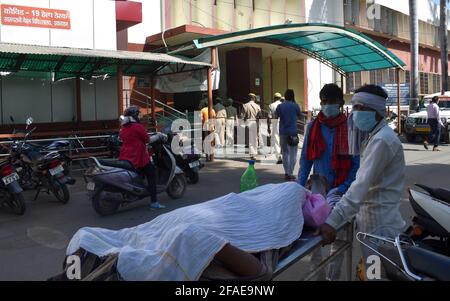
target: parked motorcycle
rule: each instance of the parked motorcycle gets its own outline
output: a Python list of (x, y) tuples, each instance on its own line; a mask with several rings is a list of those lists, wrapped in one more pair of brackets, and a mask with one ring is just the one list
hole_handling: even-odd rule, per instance
[(9, 158), (0, 162), (0, 174), (2, 178), (2, 181), (0, 181), (0, 205), (6, 205), (12, 209), (15, 214), (19, 215), (23, 215), (26, 211), (26, 207), (24, 199), (22, 192), (23, 190), (19, 183), (19, 176), (14, 167), (11, 163), (11, 159)]
[[(33, 147), (41, 153), (45, 154), (47, 153), (56, 151), (60, 153), (63, 163), (64, 169), (64, 173), (67, 177), (69, 173), (67, 168), (72, 160), (69, 155), (69, 148), (75, 149), (74, 144), (71, 140), (61, 139), (60, 140), (56, 140), (49, 143), (44, 142), (40, 143), (41, 142), (28, 143), (28, 145)], [(26, 135), (28, 126), (25, 130), (16, 129), (15, 126), (13, 129), (13, 134), (21, 134)], [(10, 120), (14, 126), (15, 122), (14, 118), (10, 115)], [(75, 184), (75, 179), (70, 179), (71, 184)]]
[[(190, 184), (194, 184), (198, 183), (199, 179), (199, 170), (205, 166), (200, 160), (201, 156), (198, 151), (196, 151), (194, 147), (190, 145), (185, 145), (183, 144), (186, 140), (180, 137), (179, 142), (180, 152), (175, 153), (171, 146), (170, 149), (176, 160), (177, 166), (181, 168), (185, 174), (187, 179)], [(173, 140), (178, 134), (170, 132), (166, 134), (168, 134), (168, 144), (171, 145)]]
[(450, 257), (431, 251), (417, 244), (409, 237), (403, 234), (399, 235), (394, 239), (359, 232), (356, 236), (359, 242), (367, 247), (371, 248), (366, 239), (376, 240), (382, 243), (378, 250), (372, 249), (380, 258), (388, 278), (395, 281), (450, 281)]
[[(103, 216), (114, 214), (119, 208), (149, 196), (145, 177), (134, 168), (130, 162), (121, 160), (109, 159), (99, 159), (90, 157), (92, 166), (86, 171), (85, 176), (87, 182), (87, 189), (90, 193), (93, 208), (98, 214)], [(151, 136), (150, 143), (157, 172), (157, 194), (166, 191), (169, 196), (174, 199), (181, 198), (184, 194), (187, 185), (185, 176), (182, 170), (176, 165), (176, 161), (170, 150), (170, 146), (166, 142), (162, 141), (161, 134), (156, 134)], [(122, 196), (117, 199), (117, 195)]]
[(57, 199), (64, 204), (68, 202), (70, 198), (70, 194), (66, 184), (75, 184), (74, 179), (66, 176), (61, 155), (56, 151), (50, 151), (45, 154), (41, 153), (41, 149), (34, 145), (27, 143), (27, 138), (36, 128), (28, 130), (29, 125), (34, 121), (31, 117), (27, 119), (26, 133), (22, 141), (15, 140), (11, 145), (11, 155), (12, 161), (20, 177), (19, 184), (25, 189), (33, 189), (37, 190), (34, 200), (36, 199), (43, 188), (49, 195), (51, 191)]
[(413, 219), (413, 225), (405, 232), (415, 241), (426, 245), (433, 250), (444, 255), (450, 256), (450, 190), (439, 188), (433, 188), (419, 184), (415, 184), (426, 192), (417, 191), (409, 188), (409, 199), (412, 207), (416, 215)]

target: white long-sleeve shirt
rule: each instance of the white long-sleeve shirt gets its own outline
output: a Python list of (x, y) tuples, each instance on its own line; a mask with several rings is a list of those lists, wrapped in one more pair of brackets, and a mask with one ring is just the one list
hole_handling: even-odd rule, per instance
[(401, 142), (393, 131), (383, 120), (371, 133), (360, 158), (360, 166), (355, 180), (341, 199), (335, 206), (326, 223), (335, 228), (344, 222), (349, 221), (356, 215), (357, 231), (390, 237), (394, 237), (404, 230), (405, 224), (399, 209), (402, 195), (404, 190), (405, 168), (404, 154)]
[(430, 103), (427, 109), (427, 113), (428, 119), (436, 119), (441, 126), (443, 126), (443, 123), (440, 117), (440, 110), (439, 106), (435, 103)]

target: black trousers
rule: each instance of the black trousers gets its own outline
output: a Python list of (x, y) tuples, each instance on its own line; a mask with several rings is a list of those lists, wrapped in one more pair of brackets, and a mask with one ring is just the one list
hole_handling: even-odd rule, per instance
[(152, 203), (157, 202), (156, 180), (156, 169), (153, 163), (149, 162), (147, 165), (139, 169), (139, 172), (143, 173), (147, 179), (148, 187), (147, 187), (150, 194), (151, 200)]
[(441, 133), (441, 126), (438, 120), (434, 118), (430, 119), (428, 119), (428, 123), (431, 129), (430, 136), (429, 134), (428, 140), (430, 143), (434, 143), (434, 147), (436, 147), (439, 145)]

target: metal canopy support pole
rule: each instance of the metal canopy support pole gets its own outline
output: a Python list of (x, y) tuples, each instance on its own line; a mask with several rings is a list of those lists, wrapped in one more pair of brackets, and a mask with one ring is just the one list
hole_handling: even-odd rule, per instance
[(76, 111), (77, 129), (80, 123), (82, 119), (81, 112), (81, 80), (79, 76), (77, 76), (75, 82), (76, 88), (75, 86), (76, 107)]
[(217, 48), (215, 47), (211, 47), (211, 63), (212, 67), (208, 68), (208, 113), (209, 119), (212, 115), (213, 105), (213, 98), (212, 91), (213, 87), (212, 78), (212, 74), (213, 70), (216, 66), (216, 58)]
[(341, 83), (340, 81), (341, 85), (341, 88), (343, 92), (344, 90), (344, 76), (341, 72), (340, 75)]
[[(208, 127), (210, 126), (213, 108), (213, 98), (212, 89), (213, 91), (212, 74), (213, 70), (216, 66), (216, 58), (217, 48), (215, 47), (211, 47), (211, 65), (212, 65), (207, 71), (207, 75), (208, 95)], [(210, 153), (210, 160), (214, 160), (214, 155)]]
[[(81, 122), (82, 120), (81, 99), (81, 81), (80, 76), (77, 76), (75, 80), (75, 94), (76, 122), (76, 128), (78, 131)], [(72, 160), (70, 160), (69, 167), (69, 176), (73, 175), (72, 174), (73, 164)], [(69, 146), (69, 157), (72, 158), (72, 143), (70, 143)]]
[(400, 68), (396, 68), (396, 72), (397, 90), (397, 127), (398, 135), (402, 134), (401, 133), (401, 121), (400, 102)]
[(155, 132), (156, 130), (156, 125), (157, 127), (156, 118), (156, 106), (154, 88), (154, 77), (152, 76), (150, 80), (151, 86), (151, 108), (152, 114), (152, 124), (155, 128)]
[(117, 66), (117, 87), (118, 107), (118, 116), (120, 116), (123, 112), (123, 76), (122, 67), (119, 61), (119, 63)]

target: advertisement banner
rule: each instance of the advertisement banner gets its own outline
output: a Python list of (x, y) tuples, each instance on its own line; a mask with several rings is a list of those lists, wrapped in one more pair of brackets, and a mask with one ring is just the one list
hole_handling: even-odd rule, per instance
[(22, 6), (6, 4), (1, 4), (1, 25), (35, 27), (55, 29), (63, 29), (67, 30), (71, 29), (70, 11), (65, 10), (53, 9)]
[[(169, 65), (160, 71), (156, 79), (155, 88), (164, 93), (178, 93), (202, 91), (207, 91), (208, 88), (207, 83), (207, 68), (193, 65), (180, 68), (180, 65)], [(220, 72), (218, 56), (216, 57), (217, 69), (212, 72), (212, 89), (215, 90), (219, 88)], [(210, 49), (206, 50), (196, 57), (192, 58), (192, 60), (210, 63), (211, 61)]]

